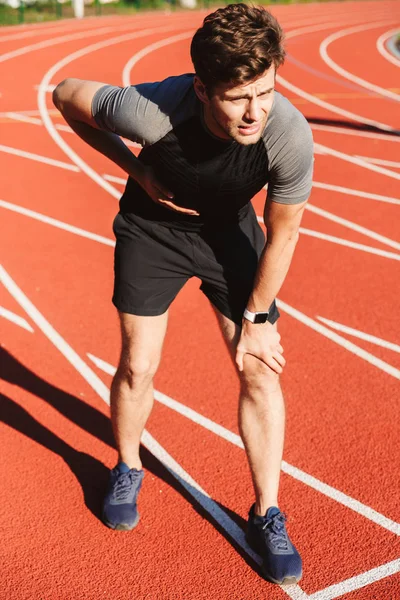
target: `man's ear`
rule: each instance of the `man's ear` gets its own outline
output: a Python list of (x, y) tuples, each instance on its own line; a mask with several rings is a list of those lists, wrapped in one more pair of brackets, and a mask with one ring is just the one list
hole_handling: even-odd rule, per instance
[(193, 82), (195, 92), (200, 101), (207, 105), (209, 104), (209, 99), (206, 88), (197, 75), (195, 75), (194, 80), (194, 84)]

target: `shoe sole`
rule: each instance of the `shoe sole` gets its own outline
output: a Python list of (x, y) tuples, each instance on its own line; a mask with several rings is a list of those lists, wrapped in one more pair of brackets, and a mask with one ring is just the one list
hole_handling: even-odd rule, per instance
[[(302, 572), (298, 578), (294, 576), (285, 578), (281, 581), (275, 579), (268, 574), (265, 569), (263, 564), (261, 567), (261, 572), (263, 576), (268, 582), (283, 586), (293, 585), (298, 583), (302, 577)], [(255, 552), (261, 557), (259, 549), (253, 544), (250, 541), (246, 534), (245, 538), (247, 542), (250, 547)]]
[(139, 515), (138, 513), (137, 517), (133, 523), (134, 524), (116, 523), (112, 523), (108, 521), (103, 517), (102, 521), (105, 525), (111, 529), (118, 531), (129, 531), (135, 528), (137, 525), (139, 521)]

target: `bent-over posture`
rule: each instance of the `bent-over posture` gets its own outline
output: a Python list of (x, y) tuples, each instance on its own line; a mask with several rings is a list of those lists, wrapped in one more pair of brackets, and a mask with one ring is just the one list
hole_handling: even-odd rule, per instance
[[(153, 377), (159, 365), (170, 305), (187, 280), (194, 276), (201, 280), (201, 289), (212, 304), (240, 377), (239, 424), (254, 484), (255, 501), (249, 511), (247, 542), (263, 557), (263, 572), (268, 580), (280, 584), (298, 582), (302, 572), (301, 558), (287, 535), (285, 517), (278, 507), (278, 489), (284, 438), (284, 403), (279, 380), (285, 361), (277, 327), (278, 311), (274, 301), (286, 277), (297, 241), (301, 217), (311, 189), (313, 150), (311, 131), (304, 117), (286, 98), (274, 90), (276, 71), (284, 59), (281, 28), (273, 16), (263, 9), (235, 3), (208, 15), (192, 39), (191, 52), (195, 73), (174, 76), (157, 83), (145, 83), (124, 88), (70, 78), (57, 85), (53, 101), (71, 127), (84, 141), (119, 165), (129, 177), (113, 227), (116, 237), (114, 303), (119, 312), (122, 336), (122, 350), (119, 365), (111, 387), (111, 418), (119, 456), (117, 466), (111, 471), (109, 488), (103, 506), (103, 520), (111, 529), (133, 529), (138, 523), (137, 498), (144, 476), (139, 454), (140, 438), (153, 405)], [(268, 183), (264, 215), (267, 234), (266, 242), (250, 201)], [(137, 159), (119, 136), (138, 142), (143, 147)]]

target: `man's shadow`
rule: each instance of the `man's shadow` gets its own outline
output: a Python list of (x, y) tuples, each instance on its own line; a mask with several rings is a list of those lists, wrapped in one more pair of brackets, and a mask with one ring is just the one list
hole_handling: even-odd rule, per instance
[[(101, 503), (108, 483), (109, 469), (101, 462), (88, 454), (76, 450), (29, 414), (26, 410), (9, 397), (0, 393), (0, 420), (17, 431), (28, 437), (61, 457), (70, 468), (82, 488), (85, 504), (96, 518), (101, 519)], [(87, 432), (111, 447), (115, 448), (110, 419), (99, 411), (76, 397), (52, 385), (33, 373), (8, 352), (4, 348), (0, 348), (0, 378), (24, 389), (47, 402), (64, 416)], [(147, 448), (141, 445), (140, 453), (144, 469), (163, 480), (185, 498), (202, 518), (207, 520), (225, 537), (248, 564), (261, 575), (259, 567), (251, 558), (221, 526), (220, 523), (201, 505), (210, 503), (210, 499), (187, 483), (183, 484), (179, 482), (180, 478), (177, 474), (173, 475)], [(246, 524), (243, 518), (220, 503), (215, 503), (243, 530)], [(196, 495), (201, 501), (196, 500)]]

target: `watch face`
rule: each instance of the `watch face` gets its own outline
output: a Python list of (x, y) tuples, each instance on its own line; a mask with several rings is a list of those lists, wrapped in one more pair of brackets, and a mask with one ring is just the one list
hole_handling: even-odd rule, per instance
[(265, 323), (267, 321), (269, 313), (267, 312), (260, 312), (255, 314), (254, 323), (259, 324)]

